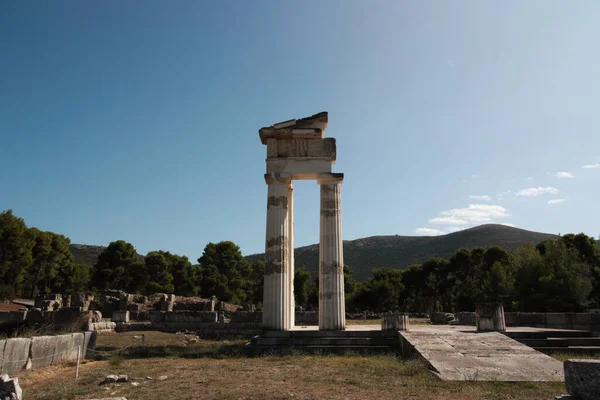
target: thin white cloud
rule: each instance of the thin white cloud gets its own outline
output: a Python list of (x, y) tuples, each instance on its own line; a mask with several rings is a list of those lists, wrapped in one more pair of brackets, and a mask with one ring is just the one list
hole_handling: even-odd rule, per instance
[(425, 228), (417, 228), (416, 230), (415, 228), (415, 233), (420, 234), (418, 235), (432, 236), (436, 236), (445, 234), (446, 233), (442, 231), (437, 229)]
[(512, 227), (516, 227), (516, 225), (512, 223), (503, 223), (499, 224), (502, 225)]
[(512, 191), (510, 190), (506, 190), (508, 191), (501, 192), (497, 194), (497, 199), (501, 201), (502, 200), (504, 199), (504, 196), (506, 196), (512, 193)]
[(574, 178), (574, 176), (572, 173), (566, 172), (557, 172), (553, 174), (554, 177), (563, 178)]
[(534, 179), (533, 177), (529, 177), (527, 178), (526, 179), (526, 180), (531, 181), (535, 180)]
[(456, 66), (457, 65), (455, 60), (449, 59), (447, 62), (448, 66), (451, 68), (455, 68)]
[(439, 214), (443, 217), (437, 217), (442, 220), (446, 218), (463, 221), (467, 221), (467, 223), (473, 224), (490, 222), (496, 218), (501, 218), (511, 216), (504, 207), (496, 205), (480, 204), (471, 204), (466, 208), (454, 209), (446, 211), (443, 211)]
[(448, 216), (450, 217), (439, 217), (433, 218), (429, 220), (429, 223), (438, 224), (459, 225), (465, 225), (469, 223), (469, 221), (463, 219), (457, 218), (453, 216)]
[(516, 195), (519, 196), (523, 196), (527, 197), (538, 196), (545, 194), (556, 194), (560, 191), (556, 188), (552, 187), (537, 187), (535, 188), (531, 188), (519, 190)]
[(451, 233), (463, 230), (466, 229), (463, 227), (449, 227), (445, 228), (445, 230), (446, 232)]
[(551, 205), (555, 205), (563, 203), (567, 200), (563, 198), (559, 199), (556, 199), (548, 200), (548, 204)]
[(600, 163), (596, 163), (594, 164), (590, 164), (582, 166), (581, 168), (589, 169), (593, 169), (600, 168)]
[(470, 199), (479, 200), (491, 201), (491, 197), (487, 195), (469, 195), (469, 197)]
[(473, 179), (477, 179), (481, 177), (480, 176), (479, 174), (472, 174), (471, 178)]

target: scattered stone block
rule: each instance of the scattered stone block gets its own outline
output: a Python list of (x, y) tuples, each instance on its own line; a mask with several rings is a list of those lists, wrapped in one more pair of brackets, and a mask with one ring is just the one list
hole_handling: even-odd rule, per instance
[(600, 399), (600, 360), (590, 360), (572, 359), (564, 362), (565, 385), (568, 393), (575, 398), (583, 400), (595, 400)]
[(506, 326), (504, 316), (504, 311), (502, 303), (478, 303), (476, 306), (476, 319), (477, 331), (493, 331), (506, 332)]
[(112, 375), (107, 375), (101, 383), (102, 384), (120, 383), (127, 382), (129, 381), (129, 377), (126, 375), (116, 375), (110, 374)]
[(164, 302), (161, 302), (161, 311), (163, 311), (172, 312), (173, 310), (174, 302), (172, 301), (168, 301)]
[(442, 325), (448, 324), (448, 320), (447, 313), (441, 312), (434, 312), (430, 314), (430, 320), (432, 324), (444, 324)]
[(382, 325), (382, 330), (386, 330), (399, 331), (397, 330), (405, 331), (409, 330), (409, 318), (407, 314), (402, 314), (389, 312), (388, 314), (383, 314)]
[(459, 325), (476, 326), (476, 313), (474, 312), (458, 312), (457, 315)]
[(35, 323), (44, 322), (45, 319), (42, 311), (38, 308), (33, 308), (29, 310), (28, 311), (26, 317), (26, 321), (31, 323)]
[(18, 382), (18, 378), (11, 378), (6, 374), (2, 374), (0, 377), (0, 399), (18, 400), (22, 400), (22, 390)]
[(112, 319), (113, 322), (123, 322), (128, 323), (130, 319), (130, 312), (128, 311), (114, 311), (111, 319)]
[(218, 323), (225, 323), (225, 314), (223, 312), (219, 312), (218, 315)]

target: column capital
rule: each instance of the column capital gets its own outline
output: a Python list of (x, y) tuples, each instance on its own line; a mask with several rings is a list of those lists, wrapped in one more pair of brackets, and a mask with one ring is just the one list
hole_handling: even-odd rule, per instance
[(345, 174), (341, 173), (321, 173), (317, 175), (317, 181), (319, 185), (328, 184), (341, 184), (343, 180)]
[(283, 173), (266, 173), (264, 176), (265, 180), (267, 184), (280, 183), (289, 183), (293, 180), (291, 174)]

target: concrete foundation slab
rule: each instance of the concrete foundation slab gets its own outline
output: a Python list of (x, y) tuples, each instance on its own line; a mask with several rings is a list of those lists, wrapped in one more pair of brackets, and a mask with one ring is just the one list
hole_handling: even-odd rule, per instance
[(469, 380), (486, 381), (564, 381), (563, 366), (561, 362), (520, 343), (499, 332), (476, 332), (473, 326), (414, 326), (412, 330), (407, 332), (400, 332), (407, 345), (423, 357), (442, 380), (452, 380), (465, 381)]

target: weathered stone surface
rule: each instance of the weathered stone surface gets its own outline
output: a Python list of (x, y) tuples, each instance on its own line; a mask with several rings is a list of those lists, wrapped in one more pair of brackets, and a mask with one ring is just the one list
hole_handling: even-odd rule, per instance
[(84, 333), (83, 345), (85, 350), (82, 353), (82, 357), (90, 359), (94, 358), (96, 345), (97, 332), (93, 331), (88, 331)]
[(128, 311), (119, 310), (113, 312), (111, 320), (114, 322), (125, 322), (125, 323), (129, 322), (130, 316), (130, 312)]
[(409, 318), (407, 314), (402, 314), (389, 312), (389, 313), (383, 315), (382, 322), (382, 330), (389, 330), (396, 331), (400, 330), (405, 331), (409, 330)]
[[(77, 355), (77, 349), (79, 346), (83, 346), (84, 338), (83, 333), (75, 333), (69, 334), (56, 336), (56, 345), (54, 354), (52, 360), (52, 364), (54, 365), (62, 361), (71, 361), (76, 359)], [(83, 353), (83, 347), (82, 349), (82, 355)]]
[(36, 370), (40, 368), (52, 365), (52, 362), (56, 346), (57, 336), (39, 336), (31, 338), (31, 349), (32, 365), (32, 369)]
[(572, 359), (564, 362), (565, 385), (568, 393), (578, 399), (585, 400), (596, 400), (600, 399), (600, 360), (584, 360)]
[(13, 338), (5, 341), (1, 371), (8, 374), (18, 372), (25, 368), (28, 362), (31, 339), (27, 338)]
[(34, 308), (27, 311), (26, 320), (27, 321), (31, 323), (36, 323), (43, 322), (44, 320), (44, 316), (41, 310), (39, 309)]
[(17, 400), (22, 400), (22, 390), (18, 382), (18, 378), (11, 378), (6, 374), (2, 374), (0, 377), (0, 399)]
[(477, 326), (476, 325), (476, 313), (474, 312), (457, 312), (457, 317), (459, 325)]
[(442, 380), (477, 381), (560, 381), (564, 380), (563, 366), (561, 362), (520, 343), (499, 332), (476, 332), (475, 328), (443, 326), (426, 326), (414, 325), (410, 331), (400, 333), (407, 343), (411, 347), (425, 359)]
[(453, 314), (441, 312), (434, 312), (430, 314), (430, 320), (432, 324), (437, 324), (444, 325), (448, 324), (448, 322), (454, 319), (454, 318)]
[(478, 303), (476, 306), (476, 325), (478, 331), (497, 331), (502, 332), (506, 331), (506, 325), (504, 315), (504, 311), (502, 303)]
[(0, 325), (7, 324), (16, 324), (25, 321), (27, 315), (27, 311), (23, 310), (25, 311), (10, 311), (0, 312)]

